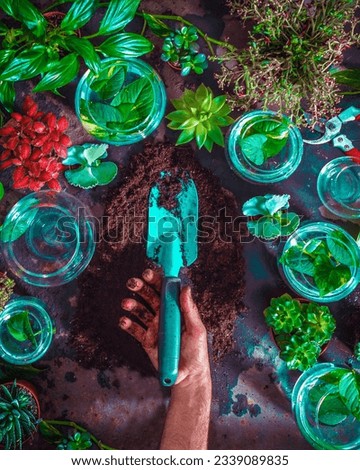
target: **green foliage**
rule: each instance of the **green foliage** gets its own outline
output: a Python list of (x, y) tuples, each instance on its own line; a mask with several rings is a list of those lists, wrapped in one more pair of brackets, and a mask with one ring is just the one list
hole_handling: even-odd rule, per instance
[(17, 341), (22, 342), (26, 341), (30, 341), (35, 348), (37, 347), (37, 343), (35, 335), (33, 330), (31, 324), (28, 311), (24, 311), (16, 314), (9, 319), (6, 323), (6, 327), (10, 335)]
[(252, 198), (244, 203), (242, 208), (243, 214), (252, 218), (247, 223), (248, 230), (252, 235), (269, 240), (274, 239), (280, 236), (287, 236), (294, 232), (298, 227), (300, 223), (300, 218), (296, 213), (288, 212), (290, 195), (275, 195), (267, 194), (264, 196), (257, 196)]
[(60, 450), (86, 450), (92, 447), (92, 443), (90, 439), (90, 434), (86, 432), (85, 433), (79, 432), (75, 432), (74, 434), (69, 436), (69, 437), (64, 439), (58, 444), (57, 449)]
[(318, 416), (321, 423), (327, 425), (334, 426), (339, 424), (351, 415), (360, 421), (360, 374), (353, 370), (341, 369), (337, 369), (327, 373), (320, 377), (319, 382), (310, 391), (309, 397), (315, 408), (319, 408)]
[(339, 85), (343, 85), (351, 90), (349, 93), (345, 92), (344, 94), (360, 94), (360, 67), (355, 69), (351, 69), (339, 70), (335, 69), (331, 72), (332, 76), (336, 81)]
[(181, 98), (172, 100), (175, 110), (166, 116), (171, 122), (167, 125), (171, 129), (182, 131), (176, 143), (178, 145), (187, 143), (195, 139), (196, 143), (199, 148), (205, 147), (211, 153), (214, 143), (224, 147), (224, 137), (220, 128), (233, 124), (233, 119), (228, 115), (231, 111), (226, 102), (225, 95), (214, 97), (211, 89), (201, 84), (195, 92), (188, 89), (187, 88)]
[(293, 270), (311, 277), (319, 291), (319, 295), (322, 297), (336, 290), (351, 280), (351, 269), (355, 262), (350, 254), (348, 247), (348, 241), (341, 231), (335, 231), (331, 235), (327, 235), (325, 240), (313, 240), (310, 242), (301, 242), (289, 248), (280, 258), (280, 262)]
[(31, 365), (14, 365), (1, 360), (0, 361), (0, 382), (12, 381), (16, 378), (17, 379), (30, 380), (44, 371), (47, 368), (37, 368)]
[(359, 361), (360, 361), (360, 342), (357, 342), (355, 346), (354, 351), (355, 358)]
[(5, 449), (11, 449), (22, 448), (23, 440), (34, 432), (36, 428), (37, 419), (36, 415), (38, 411), (33, 397), (22, 387), (14, 381), (11, 386), (0, 384), (0, 443), (4, 445)]
[(296, 125), (308, 125), (303, 114), (305, 108), (312, 116), (311, 126), (324, 117), (330, 117), (335, 114), (341, 97), (335, 77), (330, 72), (331, 67), (336, 67), (342, 62), (344, 50), (359, 42), (359, 36), (355, 28), (358, 20), (355, 13), (360, 1), (338, 0), (328, 0), (324, 1), (312, 0), (299, 2), (278, 0), (226, 0), (232, 14), (238, 19), (240, 28), (243, 22), (248, 20), (252, 26), (247, 47), (232, 51), (226, 50), (221, 56), (212, 58), (221, 63), (221, 71), (216, 76), (219, 86), (227, 92), (230, 104), (235, 108), (247, 111), (261, 105), (264, 109), (275, 108), (290, 117)]
[[(184, 76), (188, 75), (192, 70), (197, 74), (202, 74), (208, 66), (207, 60), (205, 55), (199, 52), (200, 48), (198, 42), (198, 36), (196, 28), (193, 26), (184, 26), (179, 29), (168, 32), (163, 42), (161, 59), (181, 68), (181, 75)], [(155, 34), (163, 35), (164, 28), (159, 27), (159, 21), (150, 20), (149, 25)]]
[[(15, 100), (14, 82), (21, 80), (26, 80), (41, 76), (39, 83), (33, 88), (35, 92), (48, 90), (58, 94), (58, 89), (66, 85), (76, 78), (80, 69), (81, 59), (96, 74), (100, 68), (101, 56), (121, 58), (128, 57), (138, 57), (151, 51), (153, 47), (152, 43), (144, 37), (134, 33), (122, 33), (123, 28), (132, 20), (139, 4), (140, 0), (111, 0), (100, 23), (98, 31), (91, 35), (78, 34), (79, 30), (88, 23), (100, 5), (96, 0), (74, 0), (63, 19), (57, 23), (53, 19), (45, 17), (40, 10), (27, 0), (23, 1), (0, 0), (0, 7), (5, 14), (4, 22), (0, 30), (1, 46), (0, 51), (0, 100), (7, 110), (11, 111)], [(110, 36), (99, 45), (95, 45), (91, 42), (94, 37)], [(14, 27), (7, 27), (6, 15), (11, 17), (17, 22)]]
[(13, 290), (15, 286), (15, 282), (11, 279), (7, 277), (6, 273), (0, 273), (0, 312), (2, 311), (9, 300), (13, 293)]
[(116, 176), (118, 172), (118, 168), (116, 164), (112, 162), (106, 162), (102, 161), (107, 157), (108, 144), (82, 144), (84, 145), (74, 146), (69, 148), (67, 158), (61, 162), (65, 165), (75, 166), (75, 168), (65, 171), (65, 177), (70, 184), (86, 189), (92, 188), (98, 185), (105, 185), (111, 182)]
[(6, 219), (4, 223), (0, 228), (0, 242), (6, 243), (14, 241), (21, 237), (27, 230), (35, 218), (39, 208), (34, 207), (38, 204), (38, 199), (35, 197), (31, 197), (22, 205), (22, 209), (24, 209), (21, 214), (16, 217), (12, 217), (11, 219)]
[(289, 369), (294, 369), (305, 370), (314, 365), (321, 351), (321, 346), (329, 342), (335, 330), (335, 320), (328, 307), (311, 302), (302, 302), (293, 298), (289, 294), (285, 294), (280, 297), (271, 299), (270, 304), (264, 311), (265, 320), (268, 326), (272, 328), (275, 336), (275, 339), (281, 351), (279, 356), (286, 362)]

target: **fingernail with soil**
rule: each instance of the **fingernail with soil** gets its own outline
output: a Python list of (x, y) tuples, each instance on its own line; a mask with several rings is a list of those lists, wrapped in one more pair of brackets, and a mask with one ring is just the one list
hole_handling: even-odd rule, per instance
[(132, 290), (135, 290), (140, 288), (141, 287), (141, 283), (135, 278), (130, 278), (127, 282), (127, 287)]
[(124, 329), (127, 329), (128, 324), (127, 323), (127, 318), (123, 317), (119, 320), (119, 326)]
[(148, 281), (151, 281), (153, 277), (153, 274), (151, 270), (150, 269), (146, 269), (143, 273), (143, 278)]

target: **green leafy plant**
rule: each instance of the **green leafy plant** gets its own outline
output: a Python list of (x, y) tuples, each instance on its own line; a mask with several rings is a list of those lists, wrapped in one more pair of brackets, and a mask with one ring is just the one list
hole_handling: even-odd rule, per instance
[(186, 89), (181, 98), (172, 100), (172, 104), (176, 110), (170, 113), (166, 116), (171, 122), (167, 125), (171, 129), (182, 131), (176, 143), (178, 145), (187, 143), (195, 139), (196, 143), (199, 148), (205, 147), (211, 153), (214, 143), (224, 147), (224, 137), (221, 128), (232, 124), (234, 120), (229, 115), (231, 111), (227, 103), (225, 95), (214, 97), (211, 89), (202, 84), (194, 91)]
[(86, 450), (92, 447), (92, 443), (90, 438), (90, 434), (86, 432), (80, 432), (78, 431), (71, 435), (67, 438), (63, 439), (61, 443), (58, 444), (57, 449), (60, 450)]
[(11, 449), (22, 448), (23, 440), (32, 434), (36, 429), (38, 409), (34, 399), (25, 388), (20, 385), (14, 380), (11, 385), (0, 385), (0, 443), (4, 445), (5, 449)]
[(350, 370), (343, 368), (337, 368), (327, 373), (320, 377), (318, 383), (309, 391), (309, 397), (314, 407), (318, 410), (317, 414), (320, 422), (325, 425), (334, 426), (344, 421), (347, 417), (352, 416), (360, 421), (360, 374), (354, 370)]
[(236, 108), (247, 111), (260, 104), (264, 109), (275, 108), (290, 117), (294, 123), (308, 125), (303, 115), (304, 109), (312, 115), (311, 126), (324, 117), (329, 117), (336, 114), (341, 95), (337, 93), (338, 87), (330, 69), (339, 65), (342, 61), (344, 51), (357, 42), (359, 35), (354, 33), (357, 22), (355, 11), (359, 5), (359, 0), (329, 0), (325, 1), (313, 0), (297, 2), (289, 2), (281, 0), (226, 0), (231, 14), (241, 22), (248, 22), (251, 26), (247, 47), (233, 51), (225, 50), (222, 56), (214, 56), (213, 60), (221, 62), (221, 70), (216, 76), (219, 86), (227, 92), (231, 105)]
[(354, 353), (355, 357), (359, 362), (360, 360), (360, 342), (357, 342), (356, 346), (355, 344)]
[(181, 68), (181, 75), (186, 76), (192, 71), (199, 75), (203, 73), (208, 66), (207, 59), (204, 53), (199, 53), (200, 48), (198, 42), (198, 36), (196, 28), (191, 26), (190, 27), (184, 26), (179, 29), (169, 32), (168, 36), (166, 36), (163, 43), (161, 59), (166, 62), (169, 62), (176, 67)]
[(290, 195), (277, 195), (267, 194), (264, 196), (255, 196), (244, 203), (242, 209), (244, 215), (250, 217), (247, 223), (248, 230), (253, 235), (257, 237), (269, 240), (277, 238), (280, 236), (287, 236), (294, 232), (298, 227), (300, 223), (300, 218), (296, 213), (288, 212)]
[(269, 306), (264, 311), (265, 320), (268, 326), (272, 328), (275, 340), (280, 349), (280, 357), (285, 361), (289, 369), (294, 369), (305, 370), (314, 365), (321, 352), (321, 347), (330, 341), (335, 329), (335, 320), (328, 307), (311, 302), (303, 302), (293, 298), (289, 294), (285, 294), (277, 298), (272, 298)]
[(268, 159), (273, 157), (280, 153), (287, 143), (289, 133), (289, 129), (284, 119), (282, 121), (278, 122), (271, 120), (258, 121), (248, 129), (245, 135), (239, 137), (239, 144), (242, 151), (247, 159), (259, 166), (266, 162)]
[(64, 165), (74, 166), (75, 168), (65, 171), (65, 177), (70, 184), (86, 189), (94, 187), (98, 185), (105, 185), (111, 182), (116, 176), (118, 172), (118, 168), (116, 164), (112, 162), (103, 162), (107, 155), (108, 144), (85, 144), (69, 148), (67, 157), (63, 162)]
[(336, 290), (351, 280), (351, 272), (350, 268), (356, 263), (347, 249), (348, 241), (341, 231), (336, 230), (332, 234), (328, 234), (325, 240), (319, 240), (315, 239), (308, 242), (299, 241), (296, 245), (290, 247), (287, 251), (283, 253), (279, 261), (293, 270), (303, 274), (312, 280), (319, 291), (320, 298)]
[[(89, 35), (78, 33), (90, 20), (99, 6), (97, 0), (74, 0), (64, 17), (57, 22), (45, 17), (39, 9), (28, 0), (15, 1), (11, 0), (0, 0), (0, 7), (5, 16), (0, 28), (1, 45), (0, 54), (1, 59), (0, 72), (0, 100), (7, 110), (12, 110), (15, 97), (14, 81), (31, 79), (40, 75), (40, 80), (33, 90), (37, 92), (49, 90), (58, 93), (58, 89), (75, 79), (79, 71), (82, 57), (89, 69), (96, 73), (101, 69), (101, 57), (114, 57), (119, 58), (138, 57), (151, 51), (153, 46), (149, 40), (138, 34), (122, 31), (133, 18), (141, 0), (111, 0), (100, 22), (98, 30), (94, 33)], [(104, 36), (109, 36), (98, 45), (93, 45), (92, 40)], [(14, 28), (6, 25), (15, 21)]]
[(334, 69), (331, 73), (333, 77), (339, 85), (343, 85), (351, 90), (348, 91), (343, 91), (340, 93), (345, 95), (352, 94), (360, 94), (360, 68), (356, 68), (354, 69)]
[(38, 199), (35, 197), (31, 197), (24, 203), (22, 207), (25, 210), (17, 218), (5, 219), (5, 221), (0, 227), (0, 238), (1, 242), (6, 243), (14, 241), (21, 237), (27, 230), (35, 218), (38, 211), (38, 207), (34, 207), (38, 204)]
[(42, 332), (40, 331), (34, 333), (30, 320), (29, 311), (24, 311), (16, 314), (11, 317), (6, 323), (6, 327), (10, 335), (17, 341), (22, 342), (26, 341), (30, 341), (34, 348), (37, 348), (37, 343), (36, 336)]
[(13, 293), (13, 290), (15, 286), (15, 282), (6, 275), (6, 273), (0, 273), (0, 312), (2, 311), (9, 300)]

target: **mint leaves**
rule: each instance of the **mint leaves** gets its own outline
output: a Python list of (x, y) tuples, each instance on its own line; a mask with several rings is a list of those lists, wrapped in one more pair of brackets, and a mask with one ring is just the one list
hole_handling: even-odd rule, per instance
[(239, 142), (242, 151), (247, 159), (259, 166), (266, 162), (270, 158), (280, 153), (286, 144), (288, 139), (289, 129), (287, 125), (282, 120), (282, 122), (270, 120), (257, 121), (246, 133), (244, 137), (240, 137)]
[(291, 247), (284, 253), (280, 259), (280, 263), (287, 266), (291, 269), (313, 278), (314, 283), (318, 289), (321, 297), (333, 292), (351, 280), (351, 271), (350, 267), (353, 267), (355, 262), (348, 248), (348, 241), (344, 234), (339, 230), (335, 230), (331, 235), (327, 235), (325, 240), (313, 240), (309, 242), (303, 242)]

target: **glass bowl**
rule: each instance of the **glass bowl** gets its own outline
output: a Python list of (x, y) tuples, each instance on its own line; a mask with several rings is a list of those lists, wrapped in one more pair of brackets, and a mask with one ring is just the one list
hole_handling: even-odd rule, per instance
[(9, 268), (14, 274), (29, 284), (42, 287), (62, 285), (75, 279), (88, 265), (95, 251), (94, 229), (91, 220), (91, 214), (81, 201), (68, 193), (47, 190), (29, 194), (17, 202), (6, 216), (0, 236), (2, 253)]
[(19, 365), (24, 365), (32, 363), (40, 359), (47, 351), (52, 341), (54, 330), (54, 325), (46, 310), (45, 306), (39, 299), (24, 296), (16, 298), (8, 302), (4, 309), (0, 314), (0, 357), (6, 362)]
[(150, 135), (159, 125), (164, 116), (166, 104), (166, 93), (164, 85), (160, 77), (152, 67), (141, 60), (133, 58), (125, 59), (106, 59), (102, 61), (102, 69), (98, 77), (88, 70), (80, 80), (76, 90), (75, 107), (77, 115), (83, 126), (88, 133), (100, 141), (115, 145), (129, 145), (140, 141)]
[[(308, 222), (300, 226), (287, 240), (280, 255), (282, 256), (290, 250), (294, 253), (294, 249), (300, 247), (309, 253), (313, 253), (316, 247), (321, 243), (331, 255), (331, 266), (327, 266), (329, 267), (346, 264), (343, 262), (339, 262), (339, 249), (341, 249), (341, 261), (346, 261), (347, 270), (349, 279), (341, 285), (330, 292), (322, 296), (318, 285), (314, 279), (313, 275), (309, 275), (308, 265), (309, 255), (305, 254), (296, 255), (293, 262), (293, 267), (280, 262), (281, 256), (278, 262), (280, 272), (292, 289), (302, 297), (317, 302), (333, 302), (342, 299), (351, 293), (358, 285), (360, 278), (359, 262), (360, 258), (360, 249), (353, 237), (340, 227), (334, 224), (326, 222)], [(335, 253), (336, 257), (334, 259), (332, 253)], [(329, 244), (330, 242), (331, 250), (329, 250)], [(293, 268), (297, 265), (297, 269)], [(299, 266), (302, 272), (299, 271)]]
[(342, 407), (342, 402), (336, 397), (334, 385), (330, 383), (328, 374), (344, 371), (348, 372), (351, 370), (338, 367), (331, 363), (317, 364), (300, 376), (295, 385), (292, 392), (292, 410), (299, 428), (305, 439), (316, 449), (324, 449), (341, 450), (360, 449), (360, 421), (355, 418), (352, 414), (347, 412)]
[[(262, 184), (275, 183), (288, 178), (297, 168), (301, 161), (303, 150), (303, 142), (302, 137), (299, 131), (285, 114), (281, 116), (273, 111), (263, 111), (259, 110), (246, 113), (235, 122), (230, 129), (227, 139), (226, 148), (226, 155), (230, 165), (234, 172), (244, 179), (253, 182)], [(255, 133), (259, 136), (259, 131), (256, 131), (254, 126), (260, 128), (273, 128), (282, 124), (288, 128), (288, 136), (285, 145), (278, 147), (279, 151), (273, 156), (269, 158), (262, 164), (256, 164), (243, 152), (243, 139)], [(273, 145), (272, 150), (276, 152), (276, 147), (281, 139), (279, 137), (272, 139)]]
[(317, 189), (319, 197), (325, 207), (334, 214), (345, 219), (360, 219), (360, 165), (354, 161), (350, 156), (343, 156), (330, 161), (322, 169), (318, 177), (317, 184)]

